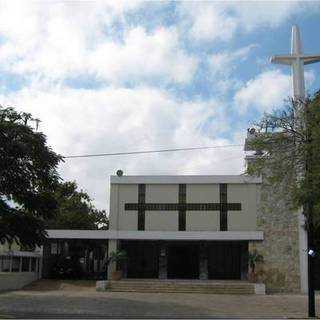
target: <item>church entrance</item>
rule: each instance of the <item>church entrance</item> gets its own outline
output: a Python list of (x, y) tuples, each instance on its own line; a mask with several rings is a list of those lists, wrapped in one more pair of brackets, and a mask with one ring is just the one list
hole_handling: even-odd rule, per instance
[(152, 241), (125, 241), (121, 243), (121, 249), (126, 251), (128, 259), (126, 265), (126, 278), (158, 278), (158, 261), (159, 251), (157, 243)]
[(224, 241), (226, 242), (217, 242), (211, 243), (208, 247), (208, 275), (209, 279), (226, 280), (241, 280), (241, 264), (243, 248), (242, 244), (238, 242)]
[(180, 244), (172, 244), (168, 245), (167, 249), (168, 259), (167, 274), (169, 279), (199, 279), (199, 245), (195, 244), (191, 244), (185, 243)]

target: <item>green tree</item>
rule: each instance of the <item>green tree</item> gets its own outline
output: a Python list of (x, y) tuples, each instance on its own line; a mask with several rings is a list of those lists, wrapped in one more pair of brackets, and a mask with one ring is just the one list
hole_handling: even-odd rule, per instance
[(281, 184), (286, 187), (283, 190), (291, 196), (293, 207), (297, 208), (302, 207), (305, 218), (308, 238), (308, 313), (310, 317), (315, 317), (315, 291), (314, 287), (315, 279), (315, 258), (314, 254), (319, 237), (320, 225), (320, 90), (315, 96), (304, 101), (291, 100), (282, 110), (275, 111), (271, 114), (265, 114), (261, 121), (256, 124), (257, 133), (248, 143), (250, 149), (256, 151), (254, 159), (248, 167), (248, 174), (260, 174), (271, 183)]
[[(279, 183), (285, 183), (286, 188), (292, 199), (292, 207), (297, 208), (304, 206), (308, 203), (312, 203), (314, 220), (315, 225), (319, 225), (320, 211), (320, 93), (318, 92), (314, 97), (310, 98), (303, 102), (291, 100), (286, 103), (283, 109), (276, 110), (270, 114), (265, 114), (261, 120), (255, 124), (256, 133), (253, 138), (248, 140), (247, 144), (251, 150), (255, 150), (255, 157), (248, 167), (247, 173), (253, 175), (262, 175), (270, 184)], [(308, 222), (308, 212), (304, 211)]]
[(46, 137), (43, 133), (35, 131), (31, 126), (34, 120), (30, 113), (18, 112), (11, 108), (7, 108), (0, 106), (0, 243), (8, 242), (11, 243), (14, 241), (24, 246), (31, 248), (43, 242), (45, 238), (44, 220), (50, 217), (56, 208), (57, 203), (52, 195), (52, 192), (59, 181), (59, 176), (57, 172), (57, 167), (62, 157), (54, 152), (51, 148), (47, 146)]
[(54, 197), (57, 202), (57, 209), (54, 216), (47, 222), (47, 228), (52, 229), (104, 229), (108, 228), (108, 220), (104, 210), (97, 210), (92, 203), (92, 201), (87, 193), (82, 190), (78, 191), (76, 181), (71, 182), (65, 182), (58, 185), (54, 192)]

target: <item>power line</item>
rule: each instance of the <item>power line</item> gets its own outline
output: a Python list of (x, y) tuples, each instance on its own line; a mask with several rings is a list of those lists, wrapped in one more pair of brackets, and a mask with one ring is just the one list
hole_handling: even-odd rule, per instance
[(128, 152), (106, 153), (95, 154), (73, 155), (65, 156), (62, 158), (68, 159), (75, 158), (79, 158), (100, 157), (114, 156), (129, 155), (144, 154), (157, 153), (174, 152), (185, 151), (202, 150), (211, 149), (224, 148), (239, 147), (243, 147), (243, 144), (234, 144), (232, 145), (228, 145), (200, 147), (180, 148), (171, 149), (149, 150), (136, 151)]

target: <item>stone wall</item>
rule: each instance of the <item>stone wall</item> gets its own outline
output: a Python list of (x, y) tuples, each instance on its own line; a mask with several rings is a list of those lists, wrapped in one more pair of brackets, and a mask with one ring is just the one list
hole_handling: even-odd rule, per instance
[(288, 192), (285, 184), (275, 186), (269, 184), (264, 177), (261, 187), (261, 198), (260, 207), (258, 211), (257, 222), (258, 230), (264, 231), (264, 241), (260, 242), (249, 242), (249, 251), (257, 250), (263, 256), (264, 262), (258, 264), (256, 270), (259, 280), (266, 284), (267, 292), (300, 292), (300, 271), (299, 248), (299, 225), (298, 212), (292, 208)]

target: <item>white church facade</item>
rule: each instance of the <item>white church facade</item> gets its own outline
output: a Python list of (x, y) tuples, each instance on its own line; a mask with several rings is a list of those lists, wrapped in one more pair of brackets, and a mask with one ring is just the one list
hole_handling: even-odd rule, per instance
[[(248, 273), (248, 242), (253, 241), (263, 241), (263, 231), (257, 229), (257, 212), (259, 208), (260, 189), (261, 179), (240, 176), (112, 176), (110, 192), (110, 232), (116, 234), (116, 239), (109, 239), (109, 252), (120, 250), (126, 251), (128, 258), (123, 271), (123, 276), (129, 278), (190, 279), (229, 279), (246, 280)], [(109, 273), (115, 266), (110, 267)]]
[(103, 262), (113, 252), (124, 250), (127, 255), (126, 262), (121, 264), (111, 263), (107, 271), (107, 276), (110, 280), (114, 271), (121, 269), (122, 279), (185, 279), (201, 281), (233, 281), (248, 282), (250, 273), (249, 260), (250, 253), (256, 252), (263, 257), (263, 261), (257, 264), (255, 281), (265, 284), (266, 292), (307, 292), (307, 241), (303, 218), (300, 212), (292, 211), (289, 198), (284, 186), (272, 186), (266, 183), (263, 178), (244, 175), (196, 176), (110, 176), (110, 208), (109, 215), (110, 223), (109, 230), (48, 230), (49, 240), (44, 249), (44, 276), (47, 276), (49, 258), (59, 246), (63, 249), (69, 241), (83, 241), (95, 250), (95, 244), (104, 244), (105, 256), (103, 260), (103, 253), (91, 259), (85, 255), (83, 259), (88, 259), (92, 271), (104, 271)]

